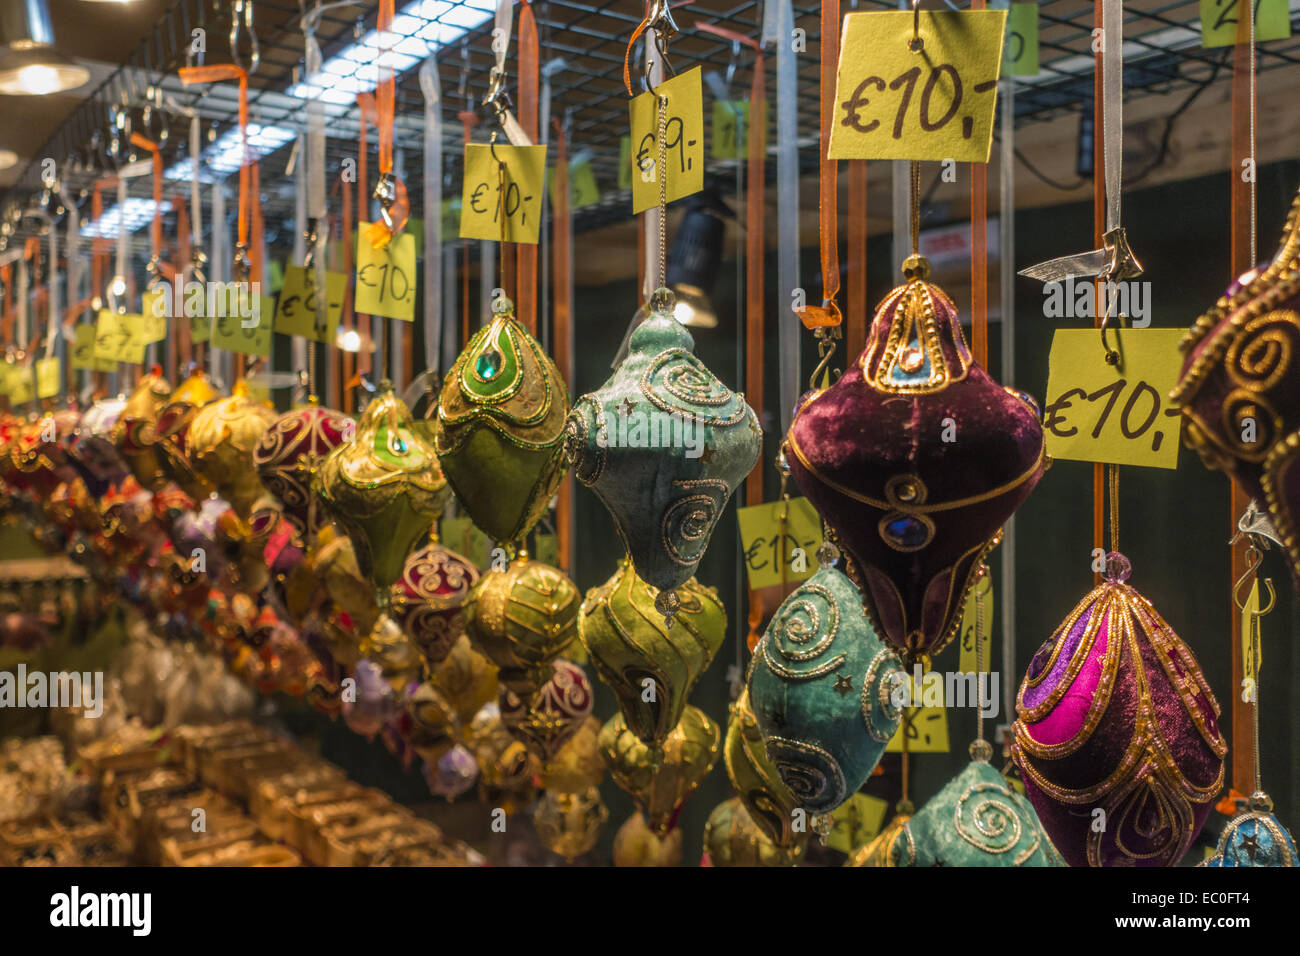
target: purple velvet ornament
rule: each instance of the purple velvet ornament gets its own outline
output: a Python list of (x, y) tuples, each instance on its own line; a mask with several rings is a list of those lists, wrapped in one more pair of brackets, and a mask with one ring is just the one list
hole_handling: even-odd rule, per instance
[(1185, 418), (1184, 443), (1197, 450), (1207, 467), (1224, 470), (1267, 510), (1282, 543), (1298, 592), (1300, 588), (1300, 381), (1296, 361), (1300, 354), (1300, 197), (1296, 195), (1280, 247), (1271, 263), (1250, 270), (1233, 282), (1214, 307), (1200, 317), (1179, 346), (1186, 355), (1180, 379), (1170, 398)]
[(396, 694), (378, 665), (366, 659), (361, 659), (353, 670), (355, 700), (344, 699), (342, 711), (345, 722), (354, 732), (371, 739), (388, 725), (399, 711), (399, 704)]
[(941, 650), (953, 637), (983, 557), (998, 542), (1001, 527), (1038, 482), (1044, 468), (1044, 442), (1037, 409), (1023, 394), (1002, 388), (974, 360), (963, 339), (955, 306), (942, 290), (926, 281), (929, 262), (916, 255), (904, 262), (905, 284), (894, 289), (876, 310), (863, 354), (831, 387), (811, 393), (801, 404), (783, 448), (793, 479), (833, 530), (849, 561), (848, 573), (861, 587), (876, 631), (909, 660)]
[(1206, 821), (1223, 781), (1226, 744), (1218, 728), (1219, 707), (1192, 653), (1144, 597), (1126, 583), (1130, 563), (1119, 554), (1110, 553), (1104, 582), (1088, 594), (1034, 656), (1019, 691), (1012, 755), (1024, 775), (1026, 791), (1054, 845), (1071, 866), (1173, 866), (1179, 862)]
[(473, 755), (463, 746), (458, 744), (433, 763), (426, 763), (424, 769), (425, 778), (432, 793), (442, 796), (449, 802), (471, 789), (478, 775), (478, 767)]

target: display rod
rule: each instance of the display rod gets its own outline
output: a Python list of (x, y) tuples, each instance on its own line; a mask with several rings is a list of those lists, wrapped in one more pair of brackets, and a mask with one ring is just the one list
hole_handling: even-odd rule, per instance
[[(1014, 108), (1015, 80), (1007, 76), (1002, 82), (999, 93), (1001, 106), (1000, 129), (1000, 207), (999, 227), (1001, 380), (1005, 387), (1015, 388), (1015, 245)], [(1000, 596), (1002, 611), (1002, 674), (1009, 676), (1017, 673), (1015, 642), (1016, 613), (1015, 564), (1015, 514), (1005, 524), (1000, 557)], [(1011, 679), (1004, 679), (1003, 684), (1003, 713), (1009, 721), (1014, 711), (1015, 688)]]

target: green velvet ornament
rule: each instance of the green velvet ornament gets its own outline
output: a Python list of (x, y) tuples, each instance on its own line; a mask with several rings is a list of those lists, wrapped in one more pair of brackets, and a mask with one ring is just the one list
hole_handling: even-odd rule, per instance
[(568, 391), (558, 371), (535, 338), (514, 318), (512, 302), (503, 296), (494, 300), (492, 322), (478, 331), (456, 361), (441, 389), (434, 445), (444, 474), (476, 525), (498, 542), (516, 542), (523, 538), (543, 514), (564, 476), (563, 445), (565, 418), (569, 410)]
[(1031, 803), (1012, 788), (1003, 776), (984, 759), (975, 759), (907, 822), (891, 842), (888, 866), (963, 866), (968, 867), (1015, 866), (1066, 866), (1063, 859), (1051, 843)]
[(630, 336), (628, 355), (600, 390), (580, 397), (569, 417), (566, 451), (574, 463), (576, 478), (593, 489), (609, 511), (640, 579), (660, 590), (655, 607), (671, 621), (680, 600), (676, 593), (694, 574), (730, 496), (758, 462), (762, 436), (757, 417), (741, 395), (728, 389), (694, 354), (691, 334), (672, 317), (672, 292), (660, 288), (651, 301), (651, 313)]

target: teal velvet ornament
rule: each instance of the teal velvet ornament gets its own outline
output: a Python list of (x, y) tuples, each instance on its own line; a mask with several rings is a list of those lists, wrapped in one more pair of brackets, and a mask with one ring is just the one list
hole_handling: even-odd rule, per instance
[(754, 650), (748, 677), (750, 705), (765, 742), (767, 754), (797, 804), (809, 812), (829, 813), (865, 784), (897, 728), (902, 708), (895, 703), (894, 691), (907, 680), (898, 656), (879, 638), (866, 614), (858, 587), (831, 564), (838, 552), (826, 543), (818, 551), (819, 570), (787, 597), (778, 609)]
[(988, 763), (989, 743), (980, 739), (971, 748), (975, 759), (904, 825), (890, 847), (889, 866), (1038, 867), (1064, 867), (1066, 863), (1050, 841), (1029, 801), (1014, 790), (1003, 775)]
[(1272, 814), (1273, 804), (1268, 795), (1259, 790), (1250, 797), (1250, 809), (1231, 820), (1224, 828), (1214, 855), (1201, 865), (1209, 867), (1293, 867), (1297, 865), (1297, 849), (1291, 834)]
[(639, 578), (659, 591), (655, 606), (670, 622), (681, 601), (675, 591), (692, 578), (728, 500), (759, 459), (762, 435), (756, 415), (741, 395), (728, 389), (694, 354), (691, 334), (673, 318), (673, 293), (661, 287), (651, 300), (650, 314), (630, 336), (628, 355), (600, 390), (578, 398), (566, 424), (566, 450), (577, 478), (595, 492), (611, 515)]

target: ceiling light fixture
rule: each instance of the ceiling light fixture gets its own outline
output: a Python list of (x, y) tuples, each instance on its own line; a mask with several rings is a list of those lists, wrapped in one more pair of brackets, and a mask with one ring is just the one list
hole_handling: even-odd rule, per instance
[(5, 149), (0, 149), (0, 170), (4, 170), (12, 168), (17, 164), (19, 157), (14, 151)]
[(53, 49), (54, 37), (47, 0), (0, 0), (0, 42), (8, 46), (8, 50), (0, 59), (0, 94), (17, 95), (45, 95), (73, 90), (85, 85), (91, 79), (89, 70)]

